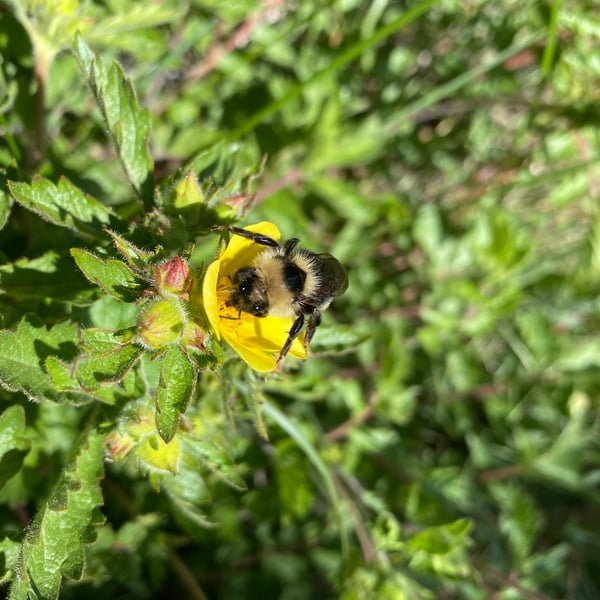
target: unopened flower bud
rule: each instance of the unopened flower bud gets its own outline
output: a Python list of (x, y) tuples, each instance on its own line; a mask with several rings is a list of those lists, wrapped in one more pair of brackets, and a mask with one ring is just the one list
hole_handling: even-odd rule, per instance
[(148, 303), (141, 312), (138, 322), (138, 338), (142, 344), (151, 349), (155, 350), (159, 350), (179, 340), (186, 320), (185, 312), (179, 302), (175, 299), (157, 299)]
[(161, 292), (165, 292), (176, 295), (181, 295), (187, 292), (190, 285), (190, 269), (186, 262), (179, 256), (176, 256), (170, 260), (155, 267), (155, 281), (157, 289)]

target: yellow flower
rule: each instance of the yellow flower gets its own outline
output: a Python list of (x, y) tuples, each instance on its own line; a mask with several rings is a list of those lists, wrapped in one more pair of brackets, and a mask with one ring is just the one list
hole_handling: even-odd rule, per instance
[[(232, 235), (228, 244), (215, 261), (209, 265), (204, 278), (202, 293), (205, 312), (218, 340), (222, 338), (254, 369), (260, 372), (273, 371), (277, 366), (277, 358), (286, 341), (294, 319), (273, 316), (257, 317), (245, 312), (241, 312), (227, 303), (233, 290), (232, 283), (235, 273), (241, 268), (250, 266), (255, 258), (266, 247), (238, 235)], [(268, 236), (279, 242), (282, 237), (276, 225), (265, 221), (246, 227), (246, 230)], [(292, 344), (289, 354), (305, 360), (304, 331)]]

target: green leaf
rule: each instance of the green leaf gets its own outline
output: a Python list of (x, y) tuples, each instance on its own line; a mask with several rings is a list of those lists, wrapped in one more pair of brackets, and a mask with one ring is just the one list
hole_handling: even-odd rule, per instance
[(0, 230), (4, 227), (11, 213), (12, 204), (12, 200), (4, 190), (0, 189)]
[(226, 484), (240, 491), (245, 491), (247, 488), (246, 484), (237, 472), (239, 468), (232, 460), (228, 453), (221, 446), (210, 440), (192, 439), (186, 446), (186, 451), (197, 460), (199, 464), (207, 468)]
[(349, 327), (330, 325), (320, 327), (318, 333), (311, 343), (311, 352), (314, 353), (326, 351), (344, 350), (346, 351), (357, 346), (369, 338), (369, 334), (364, 333)]
[[(118, 332), (91, 328), (83, 330), (80, 342), (81, 355), (69, 364), (53, 356), (46, 358), (45, 366), (54, 387), (59, 391), (79, 393), (91, 399), (111, 404), (126, 397), (137, 398), (145, 389), (137, 387), (136, 377), (127, 378), (131, 373), (131, 369), (142, 353), (142, 349), (135, 344), (135, 333), (131, 329)], [(117, 382), (122, 385), (117, 386), (111, 385)]]
[(146, 392), (144, 383), (133, 369), (126, 370), (118, 385), (113, 385), (110, 381), (106, 382), (102, 381), (102, 385), (89, 384), (95, 389), (88, 389), (82, 386), (77, 376), (83, 377), (77, 372), (73, 373), (73, 366), (58, 359), (53, 356), (46, 358), (45, 366), (57, 393), (61, 393), (67, 397), (75, 397), (80, 403), (84, 401), (98, 401), (109, 405), (113, 405), (126, 399), (137, 399)]
[(156, 404), (157, 408), (156, 421), (158, 431), (165, 442), (169, 442), (176, 433), (180, 417), (185, 411), (190, 400), (195, 390), (197, 372), (188, 358), (178, 346), (173, 345), (166, 351), (161, 364), (160, 382), (156, 392)]
[(436, 257), (442, 244), (443, 234), (442, 223), (438, 209), (435, 206), (425, 205), (417, 214), (413, 224), (413, 234), (415, 239), (430, 257)]
[(129, 330), (121, 332), (90, 328), (83, 331), (83, 346), (84, 356), (76, 362), (75, 376), (84, 389), (92, 391), (98, 389), (103, 383), (120, 381), (135, 363), (142, 352), (141, 348), (134, 343), (135, 339), (133, 332)]
[(115, 62), (109, 69), (100, 58), (93, 54), (80, 35), (76, 35), (73, 46), (73, 50), (83, 73), (87, 78), (101, 112), (122, 165), (130, 183), (138, 195), (149, 205), (153, 191), (153, 162), (148, 150), (151, 122), (148, 111), (140, 109), (131, 81), (125, 77), (120, 65)]
[(498, 519), (498, 528), (504, 535), (508, 544), (517, 560), (524, 562), (531, 553), (543, 523), (543, 519), (538, 506), (526, 491), (515, 485), (503, 483), (497, 483), (490, 486), (490, 491), (499, 512)]
[(84, 249), (72, 248), (71, 253), (78, 266), (88, 280), (102, 288), (106, 293), (119, 300), (126, 302), (132, 302), (138, 299), (146, 285), (144, 281), (134, 274), (132, 270), (120, 260), (112, 259), (103, 259)]
[(30, 448), (30, 441), (25, 435), (25, 413), (22, 407), (18, 405), (13, 405), (4, 411), (0, 417), (0, 489), (12, 477), (20, 470), (24, 459)]
[(186, 528), (190, 526), (195, 529), (204, 529), (217, 525), (207, 515), (200, 510), (200, 506), (210, 500), (210, 496), (201, 473), (195, 465), (193, 467), (186, 465), (186, 461), (182, 461), (177, 476), (165, 477), (161, 483), (162, 488), (173, 504), (175, 511), (176, 519), (186, 522)]
[(597, 368), (600, 364), (600, 340), (596, 338), (588, 340), (584, 340), (566, 349), (558, 358), (556, 362), (556, 367), (562, 371), (581, 371), (588, 369)]
[(46, 220), (56, 225), (68, 228), (82, 235), (100, 239), (104, 237), (104, 227), (114, 227), (119, 224), (119, 220), (113, 212), (93, 198), (85, 194), (62, 176), (57, 185), (42, 177), (36, 175), (31, 184), (20, 182), (8, 182), (9, 190), (17, 202)]
[(41, 256), (33, 259), (24, 258), (15, 262), (0, 266), (0, 291), (20, 299), (29, 298), (42, 299), (51, 298), (55, 300), (72, 303), (81, 306), (89, 304), (98, 293), (97, 289), (90, 287), (89, 283), (78, 273), (73, 268), (72, 262), (67, 256), (61, 256), (52, 250)]
[(138, 309), (136, 305), (132, 303), (125, 303), (103, 293), (100, 298), (90, 306), (88, 312), (92, 326), (105, 329), (113, 329), (117, 330), (135, 326), (138, 316)]
[(79, 389), (80, 386), (78, 380), (74, 377), (71, 365), (64, 362), (54, 356), (49, 356), (45, 362), (45, 367), (51, 379), (53, 386), (59, 391), (71, 391)]
[(80, 580), (84, 565), (84, 545), (93, 543), (96, 536), (95, 528), (105, 520), (99, 510), (102, 500), (99, 483), (103, 475), (103, 458), (104, 436), (89, 430), (81, 437), (73, 464), (63, 472), (49, 499), (37, 514), (22, 543), (18, 570), (9, 597), (14, 600), (32, 598), (58, 598), (62, 577)]
[(10, 581), (12, 575), (12, 571), (16, 570), (18, 564), (20, 545), (18, 540), (13, 539), (13, 535), (2, 534), (0, 537), (0, 585)]
[(15, 333), (7, 330), (0, 332), (0, 385), (10, 391), (18, 391), (26, 395), (29, 399), (39, 402), (49, 400), (56, 402), (73, 401), (79, 402), (88, 400), (88, 398), (77, 394), (68, 394), (58, 391), (52, 383), (52, 379), (43, 367), (46, 359), (50, 356), (55, 356), (63, 360), (73, 360), (79, 340), (77, 327), (70, 322), (62, 322), (48, 329), (33, 315), (26, 315), (19, 324)]
[(410, 566), (417, 571), (428, 571), (437, 575), (443, 575), (457, 577), (468, 577), (469, 569), (466, 559), (466, 554), (469, 543), (469, 532), (471, 528), (471, 521), (463, 518), (448, 524), (428, 528), (418, 533), (411, 538), (408, 545), (411, 555)]
[(411, 537), (409, 544), (412, 548), (423, 550), (429, 554), (445, 554), (452, 551), (458, 545), (464, 544), (471, 527), (471, 523), (466, 519), (459, 519), (451, 523), (427, 528)]
[(315, 503), (316, 490), (311, 475), (311, 470), (308, 466), (305, 455), (301, 453), (291, 438), (284, 438), (276, 444), (276, 452), (274, 457), (277, 465), (277, 474), (278, 497), (281, 504), (283, 513), (291, 514), (298, 518), (303, 518)]

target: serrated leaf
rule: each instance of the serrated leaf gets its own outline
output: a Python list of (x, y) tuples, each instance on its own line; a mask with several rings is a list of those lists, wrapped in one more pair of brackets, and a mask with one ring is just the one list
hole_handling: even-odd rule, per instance
[(82, 331), (80, 350), (81, 349), (87, 353), (101, 355), (111, 352), (118, 346), (131, 343), (135, 338), (135, 333), (133, 329), (127, 329), (120, 331), (115, 331), (107, 329), (97, 328), (89, 328)]
[(125, 393), (121, 386), (116, 386), (112, 385), (98, 388), (92, 391), (83, 389), (80, 383), (75, 376), (72, 365), (66, 363), (53, 356), (46, 358), (45, 366), (53, 385), (56, 389), (58, 393), (66, 394), (66, 397), (75, 397), (79, 403), (84, 402), (98, 401), (106, 404), (113, 405), (119, 400), (126, 397), (135, 398), (138, 394), (129, 394)]
[(49, 500), (38, 513), (21, 546), (19, 567), (9, 597), (14, 600), (33, 598), (58, 598), (62, 578), (80, 579), (84, 566), (84, 544), (92, 543), (95, 538), (95, 528), (104, 521), (99, 509), (102, 499), (99, 483), (103, 473), (103, 450), (104, 436), (89, 431), (80, 441), (73, 465), (63, 473)]
[(24, 258), (12, 263), (0, 266), (0, 291), (19, 299), (30, 298), (44, 299), (49, 298), (60, 301), (69, 302), (79, 306), (88, 305), (98, 294), (98, 290), (90, 287), (88, 282), (74, 269), (70, 259), (55, 252), (51, 251), (39, 257), (32, 260)]
[[(114, 404), (118, 401), (127, 398), (138, 398), (146, 389), (131, 370), (142, 352), (141, 348), (134, 344), (134, 333), (131, 329), (118, 332), (98, 329), (85, 329), (79, 347), (83, 353), (71, 363), (67, 363), (53, 356), (46, 358), (45, 366), (54, 387), (59, 391), (77, 393), (79, 396), (109, 404)], [(121, 385), (111, 385), (117, 382)]]
[(141, 279), (126, 265), (122, 261), (114, 259), (103, 259), (84, 249), (72, 248), (71, 253), (79, 268), (88, 280), (102, 288), (106, 293), (119, 300), (126, 302), (132, 302), (139, 298), (145, 286), (145, 282)]
[(195, 389), (197, 372), (188, 358), (178, 346), (173, 345), (166, 351), (162, 361), (159, 385), (156, 391), (156, 405), (157, 409), (156, 418), (157, 429), (164, 441), (168, 443), (176, 433), (180, 417), (185, 411)]
[(86, 329), (83, 334), (83, 343), (82, 348), (85, 354), (76, 362), (75, 375), (78, 381), (85, 390), (93, 391), (99, 388), (102, 383), (120, 381), (135, 363), (142, 352), (141, 348), (134, 343), (134, 334), (128, 330), (120, 332), (98, 329)]
[(9, 182), (8, 186), (12, 195), (17, 202), (46, 220), (56, 225), (68, 228), (80, 234), (98, 239), (104, 238), (104, 227), (116, 227), (120, 221), (113, 212), (93, 198), (87, 195), (62, 176), (57, 185), (41, 176), (36, 176), (30, 184), (22, 182)]
[(25, 413), (22, 407), (18, 405), (14, 405), (5, 410), (0, 417), (0, 488), (20, 470), (24, 459), (30, 448), (30, 441), (25, 435)]
[(140, 109), (131, 81), (125, 77), (120, 65), (116, 62), (108, 69), (103, 61), (93, 53), (80, 36), (76, 35), (73, 46), (73, 50), (83, 73), (87, 78), (101, 112), (122, 165), (130, 183), (139, 196), (149, 202), (152, 196), (153, 184), (152, 178), (153, 164), (148, 148), (151, 120), (147, 110)]
[(87, 401), (86, 397), (61, 392), (53, 386), (52, 379), (42, 366), (50, 355), (66, 360), (72, 360), (76, 354), (78, 339), (78, 331), (76, 326), (68, 322), (59, 323), (48, 330), (34, 315), (26, 315), (19, 324), (15, 332), (5, 330), (0, 332), (0, 385), (10, 391), (20, 391), (30, 399), (39, 402), (46, 400), (57, 402), (72, 401), (76, 402)]

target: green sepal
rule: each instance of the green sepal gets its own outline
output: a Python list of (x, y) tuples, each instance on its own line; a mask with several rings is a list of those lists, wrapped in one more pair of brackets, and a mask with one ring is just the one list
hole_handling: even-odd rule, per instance
[(162, 251), (162, 246), (157, 246), (153, 251), (145, 250), (138, 247), (115, 232), (111, 230), (107, 230), (108, 235), (112, 238), (115, 248), (126, 260), (130, 267), (140, 270), (144, 270), (149, 264), (156, 261)]

